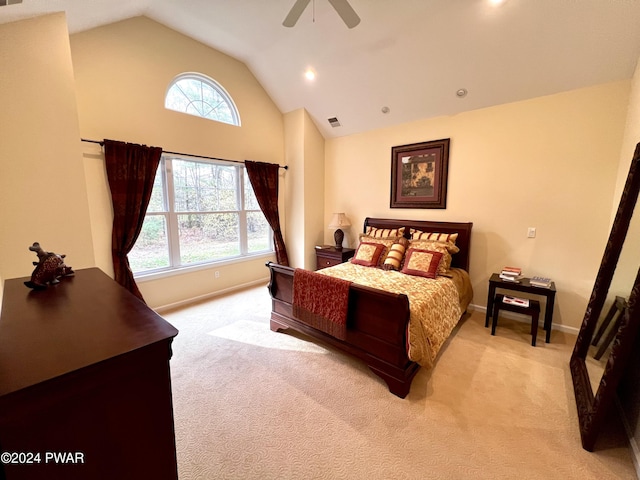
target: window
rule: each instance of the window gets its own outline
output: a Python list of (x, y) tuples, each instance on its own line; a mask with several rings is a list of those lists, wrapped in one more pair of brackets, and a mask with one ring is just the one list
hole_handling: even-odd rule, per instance
[(238, 111), (232, 99), (222, 86), (212, 79), (203, 75), (195, 73), (181, 74), (173, 80), (168, 89), (165, 99), (165, 108), (233, 125), (240, 126), (240, 120)]
[(128, 256), (133, 273), (148, 273), (208, 263), (273, 251), (272, 232), (259, 207), (245, 169), (243, 165), (212, 161), (195, 161), (188, 158), (164, 154), (157, 173), (150, 202), (140, 235), (135, 246)]

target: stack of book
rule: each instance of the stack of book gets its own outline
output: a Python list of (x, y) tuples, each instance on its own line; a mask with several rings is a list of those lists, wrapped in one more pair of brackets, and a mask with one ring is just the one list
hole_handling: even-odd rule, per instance
[(535, 276), (530, 279), (530, 285), (538, 287), (549, 288), (551, 287), (551, 279), (545, 277)]
[(519, 267), (507, 267), (509, 266), (503, 268), (499, 276), (503, 280), (517, 283), (522, 279), (521, 270)]

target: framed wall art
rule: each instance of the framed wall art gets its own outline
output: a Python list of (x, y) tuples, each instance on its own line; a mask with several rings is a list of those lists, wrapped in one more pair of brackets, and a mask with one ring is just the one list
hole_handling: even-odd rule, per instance
[(448, 160), (450, 139), (437, 140), (392, 147), (391, 160), (391, 189), (390, 208), (425, 208), (442, 209), (446, 208), (447, 179), (448, 175)]

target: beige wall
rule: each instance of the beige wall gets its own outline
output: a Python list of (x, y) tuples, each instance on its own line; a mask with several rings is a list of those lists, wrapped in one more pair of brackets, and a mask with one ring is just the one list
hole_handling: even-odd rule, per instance
[[(485, 308), (489, 275), (507, 265), (521, 266), (525, 275), (545, 275), (555, 280), (558, 290), (554, 319), (555, 324), (576, 328), (580, 325), (606, 241), (627, 109), (630, 81), (623, 81), (515, 103), (463, 113), (455, 116), (424, 120), (390, 128), (330, 140), (326, 142), (326, 163), (325, 218), (333, 211), (345, 211), (354, 225), (347, 234), (353, 246), (366, 216), (473, 222), (470, 272), (475, 293), (473, 304)], [(430, 210), (389, 209), (391, 146), (442, 138), (451, 138), (447, 208)], [(537, 227), (537, 238), (527, 238), (527, 227)], [(330, 243), (330, 232), (325, 232), (325, 241)]]
[(324, 221), (324, 190), (326, 181), (331, 181), (330, 177), (325, 177), (324, 147), (325, 143), (324, 139), (306, 110), (304, 110), (304, 129), (305, 159), (304, 182), (305, 200), (305, 268), (315, 270), (316, 266), (315, 246), (321, 244), (323, 239), (323, 231), (327, 229), (328, 222)]
[(325, 181), (324, 158), (324, 139), (308, 114), (303, 108), (285, 114), (285, 138), (287, 163), (291, 169), (287, 172), (286, 195), (286, 242), (291, 266), (316, 270), (315, 246), (323, 242), (323, 231), (328, 223), (324, 223), (324, 195)]
[(616, 186), (616, 191), (612, 201), (612, 219), (615, 214), (620, 198), (621, 193), (625, 183), (629, 169), (630, 163), (637, 145), (640, 141), (640, 59), (639, 59), (633, 76), (629, 100), (629, 104), (622, 146), (621, 150), (619, 167)]
[[(70, 38), (76, 87), (81, 137), (98, 140), (105, 138), (158, 146), (165, 150), (237, 160), (249, 159), (280, 164), (284, 162), (284, 125), (282, 115), (245, 65), (234, 59), (144, 17), (138, 17), (74, 35)], [(274, 256), (254, 261), (217, 265), (207, 269), (151, 281), (139, 280), (139, 287), (149, 305), (156, 307), (175, 304), (186, 300), (224, 291), (235, 286), (266, 280), (268, 271), (263, 264)], [(171, 80), (183, 72), (200, 72), (219, 82), (233, 98), (240, 113), (241, 128), (164, 109), (164, 97)], [(102, 153), (98, 146), (84, 143), (83, 148), (94, 242), (98, 266), (111, 274), (111, 232), (112, 212)]]
[(66, 262), (76, 269), (90, 267), (95, 264), (85, 178), (83, 169), (73, 73), (65, 14), (54, 14), (38, 18), (0, 25), (0, 205), (1, 232), (0, 239), (0, 277), (6, 279), (31, 275), (36, 255), (27, 248), (37, 240), (45, 250), (67, 254)]
[(294, 267), (303, 268), (305, 263), (304, 224), (304, 126), (304, 111), (300, 109), (284, 114), (286, 163), (289, 168), (286, 173), (285, 196), (285, 207), (286, 211), (285, 224), (285, 243), (287, 247), (290, 266)]

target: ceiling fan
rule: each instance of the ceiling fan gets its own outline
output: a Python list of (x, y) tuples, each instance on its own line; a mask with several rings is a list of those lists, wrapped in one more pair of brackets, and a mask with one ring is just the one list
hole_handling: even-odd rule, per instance
[[(360, 18), (348, 2), (348, 0), (328, 0), (350, 30), (360, 23)], [(296, 0), (296, 1), (282, 24), (286, 27), (293, 27), (296, 23), (311, 0)]]

